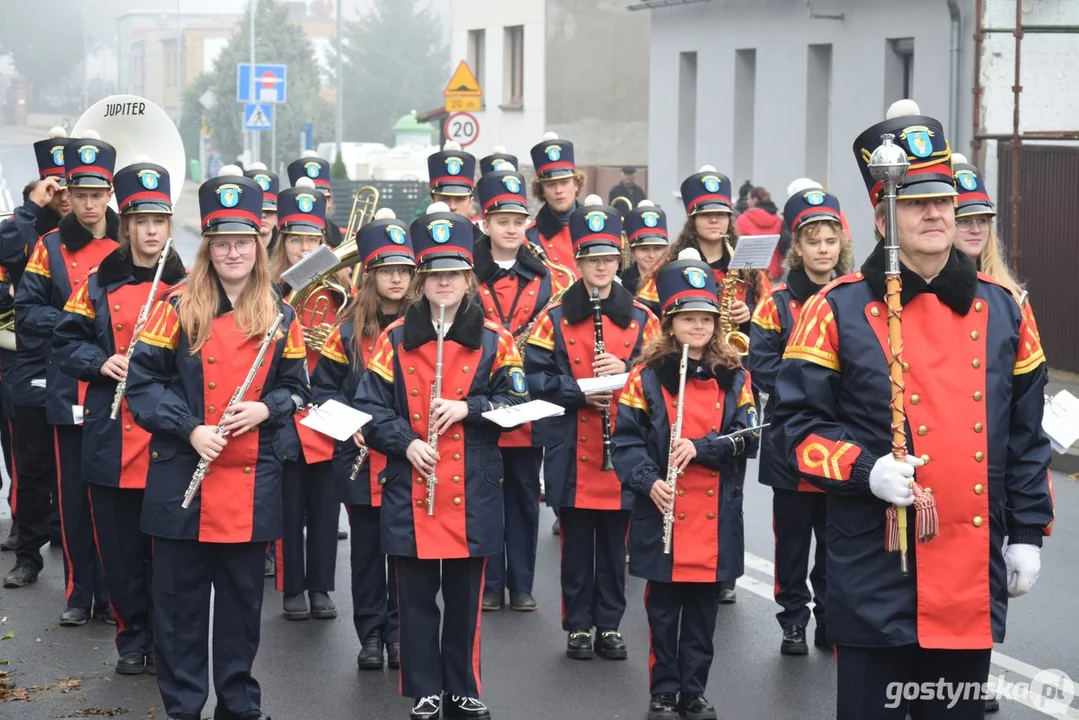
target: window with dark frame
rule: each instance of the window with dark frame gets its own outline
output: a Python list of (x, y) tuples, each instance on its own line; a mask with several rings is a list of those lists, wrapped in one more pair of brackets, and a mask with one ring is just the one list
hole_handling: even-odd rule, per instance
[(504, 36), (504, 52), (505, 56), (504, 71), (504, 87), (503, 96), (505, 105), (512, 107), (519, 108), (523, 106), (524, 64), (524, 26), (505, 27)]

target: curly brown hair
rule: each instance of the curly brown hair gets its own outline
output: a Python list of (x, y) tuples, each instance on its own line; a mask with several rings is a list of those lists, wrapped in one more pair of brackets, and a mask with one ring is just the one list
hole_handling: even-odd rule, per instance
[[(681, 347), (674, 337), (673, 328), (673, 315), (665, 315), (661, 322), (661, 330), (644, 347), (641, 354), (635, 364), (647, 367), (669, 354), (680, 355)], [(713, 370), (720, 368), (734, 369), (742, 366), (741, 358), (732, 346), (727, 343), (723, 337), (717, 314), (712, 336), (702, 355), (701, 362)]]
[(805, 239), (815, 238), (819, 234), (821, 226), (828, 226), (835, 230), (841, 244), (840, 253), (834, 269), (837, 277), (844, 275), (852, 271), (854, 262), (854, 253), (851, 241), (847, 236), (839, 222), (829, 220), (809, 223), (801, 226), (796, 234), (792, 239), (791, 245), (788, 249), (785, 259), (787, 266), (792, 269), (800, 269), (805, 267), (802, 257), (795, 250), (795, 246)]
[[(531, 185), (531, 192), (533, 197), (542, 204), (546, 202), (543, 191), (544, 182), (538, 178), (534, 178)], [(576, 196), (579, 197), (586, 183), (586, 175), (578, 170), (574, 170), (573, 178), (576, 182)]]
[[(688, 247), (701, 251), (699, 236), (695, 226), (695, 216), (688, 216), (678, 238), (669, 247), (667, 253), (658, 261), (651, 274), (655, 276), (663, 265), (677, 259), (680, 252)], [(749, 272), (746, 281), (753, 292), (753, 296), (759, 301), (764, 296), (763, 271), (754, 270)], [(737, 247), (739, 233), (732, 215), (728, 231), (731, 247)], [(727, 252), (724, 248), (724, 257)]]

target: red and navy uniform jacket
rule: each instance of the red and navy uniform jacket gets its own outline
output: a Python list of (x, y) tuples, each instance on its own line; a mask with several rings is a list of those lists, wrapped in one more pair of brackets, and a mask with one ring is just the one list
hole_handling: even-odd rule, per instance
[(110, 209), (106, 209), (106, 238), (96, 238), (70, 214), (62, 219), (57, 229), (41, 237), (31, 252), (23, 277), (16, 291), (16, 329), (18, 353), (17, 366), (32, 362), (28, 396), (19, 398), (20, 404), (45, 408), (48, 423), (54, 425), (76, 425), (74, 407), (82, 404), (85, 385), (62, 373), (51, 352), (54, 329), (69, 298), (84, 282), (88, 272), (117, 247), (119, 217)]
[[(366, 371), (366, 364), (374, 352), (377, 339), (365, 335), (361, 342), (359, 357), (355, 354), (354, 339), (355, 328), (352, 320), (346, 320), (332, 331), (323, 348), (320, 361), (311, 375), (312, 401), (315, 405), (321, 405), (332, 399), (346, 405), (352, 405), (362, 376)], [(382, 506), (382, 483), (385, 479), (386, 455), (370, 449), (366, 461), (360, 469), (354, 481), (350, 479), (358, 449), (351, 438), (345, 441), (334, 443), (333, 459), (333, 474), (339, 502), (351, 505)], [(386, 322), (380, 322), (380, 326), (388, 325), (391, 318), (385, 318)]]
[[(555, 274), (530, 250), (523, 246), (518, 249), (516, 264), (509, 270), (503, 269), (492, 259), (490, 241), (486, 236), (474, 247), (475, 271), (478, 283), (478, 299), (488, 320), (501, 325), (519, 343), (521, 334), (546, 306), (553, 296), (575, 281), (575, 277), (567, 277), (561, 272)], [(501, 435), (500, 447), (532, 447), (531, 423), (527, 423)]]
[[(3, 418), (11, 420), (14, 416), (14, 406), (12, 400), (12, 391), (7, 377), (8, 373), (4, 371), (14, 360), (16, 354), (13, 350), (0, 349), (0, 385), (3, 389), (0, 393), (1, 409)], [(0, 265), (0, 314), (14, 311), (13, 287), (6, 269)]]
[[(70, 298), (56, 328), (53, 343), (54, 357), (66, 375), (87, 383), (84, 405), (82, 476), (87, 483), (119, 488), (144, 489), (148, 470), (150, 434), (136, 424), (125, 399), (121, 401), (120, 413), (115, 421), (109, 417), (118, 382), (101, 375), (101, 367), (111, 356), (128, 352), (138, 317), (147, 300), (156, 267), (136, 268), (127, 249), (122, 247), (110, 253)], [(154, 299), (161, 300), (174, 285), (182, 281), (187, 274), (177, 253), (169, 253)]]
[[(769, 407), (774, 408), (780, 400), (776, 393), (776, 381), (786, 345), (806, 301), (823, 287), (812, 283), (803, 269), (792, 269), (788, 274), (788, 284), (776, 286), (756, 307), (751, 322), (750, 349), (746, 365), (751, 370), (755, 390), (769, 395)], [(781, 442), (781, 429), (771, 426), (761, 439), (762, 451), (760, 455), (758, 478), (762, 484), (779, 489), (818, 492), (823, 491), (799, 476), (797, 469), (786, 462)]]
[(903, 377), (908, 452), (925, 460), (915, 479), (937, 499), (940, 535), (926, 543), (909, 542), (912, 569), (908, 578), (900, 575), (897, 555), (884, 550), (886, 504), (871, 493), (868, 476), (876, 460), (891, 450), (887, 313), (884, 297), (884, 253), (880, 243), (861, 270), (832, 282), (806, 304), (788, 344), (776, 386), (780, 401), (772, 421), (781, 427), (787, 461), (828, 492), (828, 634), (837, 645), (876, 647), (915, 644), (928, 649), (988, 649), (1004, 639), (1007, 594), (1003, 542), (1040, 545), (1052, 526), (1054, 511), (1048, 472), (1051, 445), (1041, 429), (1047, 371), (1040, 339), (1009, 291), (977, 272), (969, 259), (954, 249), (944, 270), (929, 284), (902, 267)]
[[(572, 242), (568, 226), (568, 219), (565, 224), (550, 208), (547, 204), (544, 204), (537, 214), (535, 221), (526, 231), (526, 240), (544, 250), (549, 260), (553, 263), (571, 269), (575, 269), (575, 261)], [(580, 206), (575, 202), (566, 217)]]
[(736, 452), (735, 444), (718, 436), (758, 424), (750, 377), (744, 369), (709, 368), (692, 359), (688, 361), (681, 437), (691, 438), (698, 453), (677, 479), (671, 555), (663, 554), (663, 516), (649, 496), (655, 480), (665, 480), (671, 433), (677, 411), (680, 354), (670, 354), (645, 367), (638, 365), (632, 371), (617, 407), (618, 416), (612, 441), (615, 470), (623, 485), (634, 494), (630, 528), (630, 574), (658, 582), (700, 582), (734, 581), (744, 573), (743, 486), (746, 458), (756, 449), (757, 439), (752, 433), (743, 435)]
[(460, 308), (443, 341), (442, 398), (467, 401), (467, 418), (450, 426), (438, 439), (437, 483), (433, 516), (426, 513), (426, 480), (406, 459), (406, 450), (413, 440), (427, 441), (430, 396), (434, 380), (437, 338), (426, 299), (422, 299), (383, 331), (368, 362), (368, 372), (361, 377), (353, 405), (374, 417), (363, 431), (371, 448), (387, 456), (381, 511), (381, 547), (384, 554), (425, 559), (444, 559), (486, 556), (501, 552), (504, 543), (503, 470), (498, 438), (502, 428), (481, 416), (491, 408), (527, 402), (528, 396), (520, 358), (511, 336), (498, 325), (484, 320), (482, 309), (472, 301)]
[(190, 443), (190, 435), (199, 424), (217, 426), (233, 395), (252, 367), (263, 338), (246, 338), (237, 330), (229, 300), (219, 285), (219, 309), (210, 339), (193, 356), (186, 333), (180, 324), (177, 308), (182, 287), (166, 300), (156, 304), (135, 348), (128, 373), (127, 402), (137, 423), (151, 433), (150, 459), (141, 523), (143, 532), (157, 537), (218, 543), (266, 542), (282, 536), (282, 428), (291, 423), (293, 414), (308, 401), (310, 395), (302, 334), (291, 307), (279, 305), (285, 319), (243, 400), (258, 400), (269, 408), (269, 418), (250, 432), (230, 437), (224, 451), (213, 461), (189, 509), (180, 506), (200, 458)]
[[(540, 318), (529, 338), (525, 356), (525, 369), (531, 396), (562, 406), (567, 411), (561, 416), (533, 422), (533, 445), (545, 448), (545, 498), (550, 506), (605, 510), (630, 510), (632, 496), (629, 490), (624, 490), (614, 471), (603, 471), (603, 437), (600, 412), (588, 404), (577, 380), (593, 377), (592, 365), (595, 357), (595, 335), (591, 302), (583, 281), (578, 281)], [(610, 296), (601, 303), (604, 349), (630, 366), (646, 342), (659, 332), (659, 322), (646, 307), (633, 301), (632, 296), (616, 282), (612, 286)], [(621, 391), (615, 391), (610, 416), (613, 424)]]
[[(659, 316), (661, 310), (656, 285), (655, 278), (660, 266), (656, 266), (651, 277), (640, 283), (636, 296), (637, 301), (643, 304)], [(749, 275), (743, 270), (742, 279), (747, 281), (735, 284), (735, 299), (745, 302), (752, 314), (759, 300), (749, 282)], [(729, 259), (725, 253), (722, 258), (709, 264), (712, 268), (718, 292), (722, 297), (722, 285), (727, 273)], [(761, 295), (765, 295), (771, 290), (771, 282), (763, 271), (751, 269), (748, 273), (757, 273), (761, 279)], [(738, 329), (748, 336), (751, 331), (750, 326), (751, 322), (747, 322), (740, 325)]]
[(15, 208), (13, 216), (0, 223), (0, 264), (8, 270), (11, 280), (17, 287), (30, 254), (37, 240), (44, 235), (56, 229), (59, 225), (61, 216), (49, 207), (40, 207), (28, 199), (22, 206)]

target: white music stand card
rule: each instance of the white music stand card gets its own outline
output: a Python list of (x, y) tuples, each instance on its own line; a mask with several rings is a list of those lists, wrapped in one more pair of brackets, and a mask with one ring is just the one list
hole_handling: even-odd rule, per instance
[(307, 416), (301, 420), (301, 424), (320, 433), (331, 437), (340, 442), (344, 442), (353, 436), (358, 430), (372, 419), (371, 415), (334, 400), (330, 400), (316, 408), (312, 408)]
[(780, 235), (746, 235), (738, 238), (737, 244), (728, 266), (731, 270), (754, 269), (769, 269)]
[(1054, 450), (1063, 455), (1079, 438), (1079, 399), (1066, 390), (1062, 390), (1051, 398), (1047, 396), (1043, 416), (1043, 430), (1051, 441)]

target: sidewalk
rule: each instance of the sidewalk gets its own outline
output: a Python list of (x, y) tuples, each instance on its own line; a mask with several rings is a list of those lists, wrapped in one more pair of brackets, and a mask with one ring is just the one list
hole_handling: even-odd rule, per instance
[(189, 180), (185, 180), (183, 190), (174, 208), (173, 220), (176, 225), (199, 235), (201, 234), (201, 218), (198, 201), (198, 193), (199, 183)]
[[(1066, 454), (1059, 454), (1054, 451), (1050, 464), (1051, 469), (1079, 480), (1079, 442), (1070, 448)], [(1047, 395), (1052, 396), (1062, 390), (1066, 390), (1075, 396), (1079, 398), (1079, 375), (1050, 369), (1049, 374), (1049, 380), (1046, 390)]]

